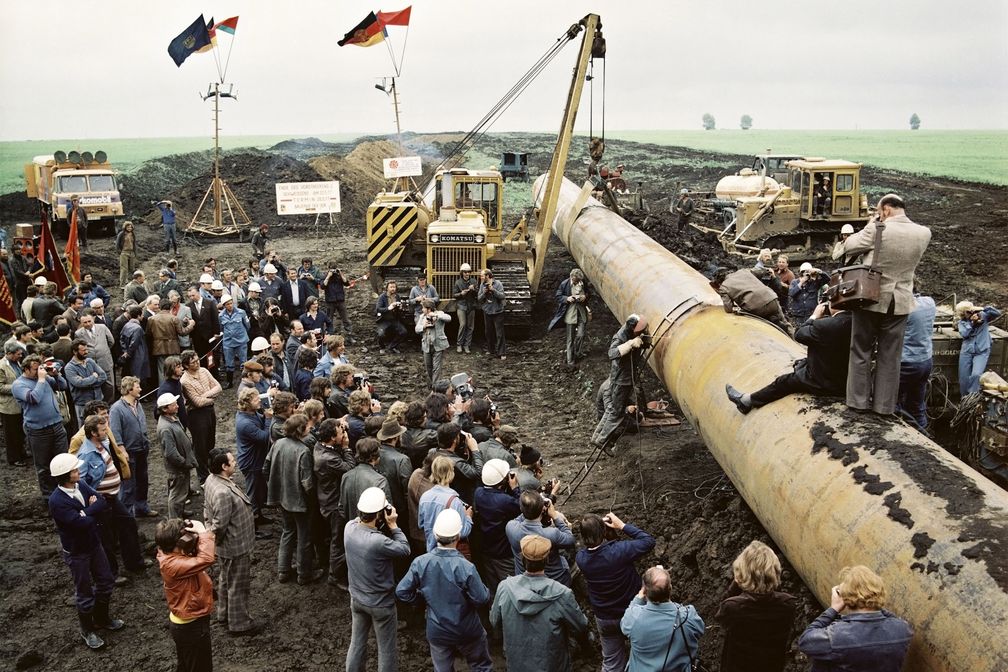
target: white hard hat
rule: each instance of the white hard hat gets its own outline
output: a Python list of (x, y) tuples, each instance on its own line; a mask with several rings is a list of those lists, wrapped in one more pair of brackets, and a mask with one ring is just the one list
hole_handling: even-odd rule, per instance
[(261, 292), (262, 290), (261, 286), (256, 282), (255, 283), (254, 281), (249, 283), (248, 288), (249, 293), (253, 291), (257, 292)]
[(103, 307), (104, 303), (102, 299), (97, 297), (92, 299), (89, 304), (91, 308)]
[(365, 514), (377, 513), (383, 509), (387, 502), (385, 494), (382, 489), (375, 487), (369, 487), (362, 492), (359, 498), (357, 505), (358, 511)]
[(46, 285), (48, 281), (46, 277), (42, 276), (38, 276), (40, 277), (36, 277), (33, 284), (40, 287)]
[(215, 291), (221, 291), (225, 289), (223, 283), (219, 280), (213, 280), (211, 285), (211, 289)]
[(268, 263), (264, 266), (263, 272), (266, 273), (270, 273), (275, 274), (278, 272), (276, 267), (272, 264)]
[(800, 273), (809, 272), (815, 270), (811, 263), (807, 262), (801, 263), (800, 270), (799, 268)]
[(494, 458), (485, 463), (482, 470), (482, 481), (484, 485), (492, 487), (497, 485), (503, 481), (508, 475), (510, 470), (510, 465), (502, 459)]
[(233, 301), (232, 297), (227, 293), (225, 292), (221, 297), (220, 301), (221, 305), (228, 303)]
[(209, 274), (205, 273), (200, 276), (199, 281), (200, 284), (207, 284), (213, 282), (213, 277)]
[(680, 189), (680, 194), (688, 194), (688, 189), (684, 188)]
[(462, 529), (462, 521), (459, 514), (456, 510), (448, 508), (441, 511), (437, 516), (434, 523), (433, 530), (435, 537), (448, 538), (454, 537), (460, 534)]
[(844, 224), (841, 229), (840, 234), (854, 234), (854, 229), (851, 224)]
[(472, 269), (469, 263), (463, 263), (460, 267), (460, 272), (471, 272)]
[(163, 408), (173, 403), (178, 402), (179, 396), (167, 392), (160, 395), (157, 400), (157, 408)]
[(252, 340), (251, 347), (252, 352), (260, 352), (268, 349), (270, 345), (267, 339), (263, 337), (259, 336)]
[(77, 456), (67, 453), (60, 453), (53, 458), (50, 463), (50, 475), (54, 478), (67, 474), (78, 468), (79, 462)]

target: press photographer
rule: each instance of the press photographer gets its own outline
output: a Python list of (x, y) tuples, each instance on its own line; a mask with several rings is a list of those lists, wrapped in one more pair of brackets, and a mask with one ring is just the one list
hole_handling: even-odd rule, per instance
[(436, 381), (440, 379), (443, 356), (444, 351), (450, 346), (444, 331), (444, 325), (451, 320), (451, 316), (444, 312), (436, 309), (437, 304), (435, 299), (429, 298), (421, 298), (421, 311), (416, 319), (415, 332), (420, 335), (423, 354), (428, 382), (432, 385)]
[(206, 530), (201, 522), (174, 518), (160, 522), (155, 529), (155, 539), (158, 549), (157, 557), (163, 582), (165, 596), (169, 609), (169, 630), (174, 641), (180, 670), (212, 670), (212, 650), (210, 632), (210, 614), (213, 609), (213, 584), (206, 570), (215, 562), (215, 534)]
[(408, 313), (407, 301), (400, 299), (395, 281), (387, 281), (384, 292), (378, 297), (375, 308), (377, 325), (376, 329), (379, 348), (396, 354), (400, 354), (399, 346), (404, 342), (408, 334), (404, 321)]

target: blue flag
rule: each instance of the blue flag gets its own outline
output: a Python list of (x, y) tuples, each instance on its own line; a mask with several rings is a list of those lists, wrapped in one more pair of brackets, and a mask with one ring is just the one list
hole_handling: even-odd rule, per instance
[(191, 25), (170, 42), (167, 51), (178, 67), (193, 53), (210, 44), (211, 40), (206, 22), (201, 14)]

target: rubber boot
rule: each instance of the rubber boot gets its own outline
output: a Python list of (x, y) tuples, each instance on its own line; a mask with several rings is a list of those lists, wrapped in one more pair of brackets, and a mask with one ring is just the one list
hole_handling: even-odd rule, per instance
[(233, 389), (234, 372), (229, 370), (224, 373), (225, 381), (225, 389)]
[(96, 650), (102, 648), (106, 643), (96, 634), (94, 625), (93, 614), (78, 611), (78, 615), (80, 626), (79, 632), (89, 649)]
[(111, 618), (109, 613), (110, 609), (110, 597), (105, 596), (103, 597), (96, 597), (95, 607), (92, 613), (93, 620), (95, 628), (113, 631), (119, 630), (123, 628), (125, 624), (121, 619)]

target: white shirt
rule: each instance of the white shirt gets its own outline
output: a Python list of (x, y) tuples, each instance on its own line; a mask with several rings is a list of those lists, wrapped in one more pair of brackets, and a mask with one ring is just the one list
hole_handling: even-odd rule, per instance
[(299, 307), (301, 302), (298, 289), (298, 283), (297, 279), (290, 282), (292, 295), (292, 304)]
[[(77, 500), (81, 505), (86, 506), (83, 496), (79, 489), (76, 483), (73, 488), (67, 488), (62, 486), (58, 486), (60, 490), (61, 490), (69, 496)], [(80, 515), (85, 515), (82, 511)]]

